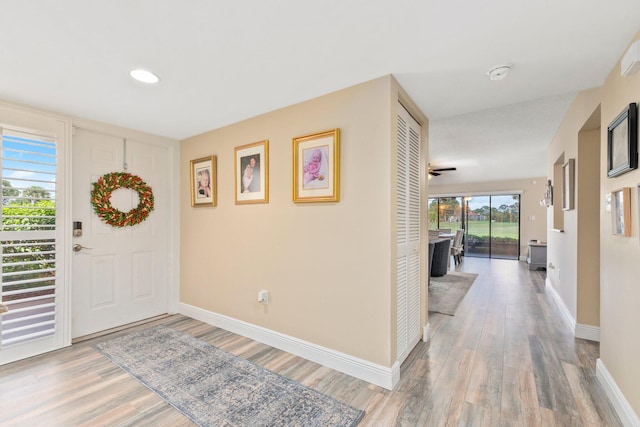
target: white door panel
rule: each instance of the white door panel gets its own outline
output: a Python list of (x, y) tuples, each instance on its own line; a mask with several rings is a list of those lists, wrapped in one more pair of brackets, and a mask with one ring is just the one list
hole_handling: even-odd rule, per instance
[[(126, 153), (123, 139), (78, 129), (74, 140), (73, 163), (74, 191), (73, 220), (83, 222), (83, 236), (73, 240), (87, 248), (75, 253), (73, 257), (73, 323), (72, 334), (74, 338), (166, 313), (168, 305), (168, 283), (167, 272), (169, 219), (168, 215), (169, 173), (169, 153), (167, 148), (130, 140), (126, 140)], [(154, 209), (145, 221), (132, 227), (115, 228), (102, 221), (93, 211), (90, 201), (91, 183), (107, 173), (123, 171), (125, 159), (128, 172), (139, 176), (152, 188), (154, 196)], [(111, 201), (114, 208), (125, 212), (138, 206), (138, 195), (134, 190), (120, 189), (112, 193)]]

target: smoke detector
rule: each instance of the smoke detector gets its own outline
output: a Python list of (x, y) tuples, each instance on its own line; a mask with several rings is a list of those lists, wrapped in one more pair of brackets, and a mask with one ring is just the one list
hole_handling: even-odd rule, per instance
[(495, 81), (502, 80), (507, 76), (510, 71), (511, 67), (508, 65), (498, 65), (489, 70), (487, 73), (491, 80)]

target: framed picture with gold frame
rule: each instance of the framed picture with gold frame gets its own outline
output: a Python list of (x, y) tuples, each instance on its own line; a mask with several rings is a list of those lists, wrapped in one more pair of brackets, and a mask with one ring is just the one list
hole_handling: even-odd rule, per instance
[(268, 203), (269, 191), (269, 182), (268, 139), (250, 144), (237, 147), (234, 148), (235, 156), (234, 172), (235, 192), (235, 204), (247, 204)]
[(293, 138), (293, 203), (321, 202), (338, 202), (340, 195), (340, 130), (336, 128), (328, 131)]
[(190, 178), (191, 200), (191, 206), (195, 207), (212, 206), (217, 206), (216, 156), (212, 155), (190, 161)]
[(614, 235), (631, 236), (631, 205), (630, 207), (631, 190), (628, 186), (620, 189), (612, 191), (611, 196), (612, 228), (612, 232)]

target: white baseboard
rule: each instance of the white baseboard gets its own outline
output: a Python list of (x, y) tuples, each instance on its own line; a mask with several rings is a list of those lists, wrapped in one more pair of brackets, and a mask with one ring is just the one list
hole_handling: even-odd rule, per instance
[(546, 280), (546, 288), (560, 310), (563, 321), (572, 332), (576, 338), (586, 339), (597, 342), (600, 342), (600, 328), (595, 326), (582, 324), (578, 324), (553, 286), (548, 277)]
[(640, 420), (608, 371), (601, 359), (597, 359), (596, 364), (596, 376), (613, 406), (622, 423), (626, 427), (640, 427)]
[(575, 327), (575, 337), (592, 341), (600, 342), (600, 328), (595, 326), (582, 324), (577, 323)]
[(393, 389), (400, 379), (400, 365), (397, 361), (391, 368), (377, 364), (331, 349), (252, 324), (180, 302), (179, 309), (180, 313), (187, 316), (271, 346), (352, 376), (382, 387), (389, 390)]
[(576, 321), (566, 306), (564, 302), (555, 289), (552, 284), (549, 278), (546, 278), (545, 285), (546, 283), (546, 288), (556, 303), (561, 312), (562, 319), (567, 326), (575, 336), (576, 326)]
[(422, 341), (426, 343), (428, 343), (430, 338), (430, 323), (427, 323), (423, 328), (423, 334)]

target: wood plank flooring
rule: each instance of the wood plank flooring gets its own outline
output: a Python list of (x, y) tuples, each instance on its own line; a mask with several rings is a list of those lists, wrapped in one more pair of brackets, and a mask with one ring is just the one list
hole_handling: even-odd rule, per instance
[[(401, 381), (394, 391), (389, 391), (284, 352), (180, 315), (173, 316), (150, 323), (169, 325), (367, 412), (360, 426), (621, 426), (595, 377), (595, 363), (599, 351), (597, 343), (573, 338), (561, 320), (559, 312), (549, 294), (545, 292), (544, 272), (529, 272), (523, 262), (472, 258), (466, 257), (457, 270), (480, 273), (454, 317), (430, 312), (431, 342), (418, 344), (401, 368)], [(0, 426), (193, 426), (187, 418), (90, 347), (97, 342), (130, 331), (122, 331), (107, 337), (92, 339), (55, 352), (0, 367)]]

